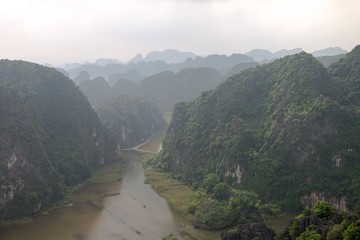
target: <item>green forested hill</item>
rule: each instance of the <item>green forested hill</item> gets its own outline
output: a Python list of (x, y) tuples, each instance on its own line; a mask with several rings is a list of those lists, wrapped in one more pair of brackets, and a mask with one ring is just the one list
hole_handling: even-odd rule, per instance
[(347, 105), (355, 105), (360, 108), (360, 45), (358, 45), (350, 52), (343, 58), (329, 67), (330, 71), (332, 74), (340, 84), (340, 88), (344, 96), (343, 103)]
[(69, 186), (77, 183), (90, 175), (91, 170), (106, 163), (115, 161), (119, 156), (115, 156), (115, 145), (108, 141), (107, 133), (85, 97), (72, 81), (54, 69), (52, 69), (28, 62), (0, 60), (0, 161), (0, 180), (1, 184), (0, 193), (0, 219), (29, 215), (36, 212), (42, 207), (47, 205), (51, 202), (62, 198), (65, 193), (65, 185)]
[(143, 142), (155, 132), (165, 127), (166, 124), (159, 111), (155, 105), (147, 101), (141, 97), (132, 97), (125, 95), (120, 96), (103, 102), (97, 110), (98, 115), (103, 123), (109, 130), (122, 148), (130, 148)]
[(301, 206), (311, 205), (315, 197), (326, 199), (339, 208), (360, 211), (360, 179), (358, 174), (360, 170), (360, 120), (357, 108), (359, 101), (355, 101), (358, 92), (355, 88), (359, 71), (359, 46), (331, 67), (329, 72), (318, 60), (305, 52), (285, 57), (268, 64), (244, 71), (231, 77), (214, 90), (205, 92), (199, 98), (187, 103), (181, 102), (175, 106), (172, 119), (163, 146), (163, 150), (157, 161), (159, 167), (172, 173), (177, 177), (197, 187), (205, 187), (210, 178), (218, 178), (234, 187), (257, 192), (265, 202), (277, 202), (285, 209), (297, 209)]

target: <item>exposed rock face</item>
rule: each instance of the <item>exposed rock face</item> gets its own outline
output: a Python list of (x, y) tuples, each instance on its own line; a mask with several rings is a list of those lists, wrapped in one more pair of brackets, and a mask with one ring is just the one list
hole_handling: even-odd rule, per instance
[(339, 198), (333, 197), (325, 197), (325, 194), (322, 192), (316, 192), (314, 191), (307, 195), (306, 194), (301, 197), (300, 201), (304, 208), (311, 208), (319, 201), (324, 201), (328, 202), (333, 206), (337, 208), (338, 210), (342, 211), (346, 211), (348, 210), (346, 206), (346, 197), (343, 196)]
[(232, 169), (227, 169), (224, 176), (225, 176), (225, 178), (229, 177), (235, 179), (235, 181), (237, 184), (241, 184), (242, 173), (239, 163), (237, 166)]
[(222, 232), (220, 236), (222, 240), (250, 240), (256, 238), (263, 240), (271, 240), (275, 239), (275, 234), (274, 230), (266, 226), (265, 224), (261, 223), (257, 223), (253, 224), (247, 223), (248, 224), (243, 224), (238, 226), (237, 228), (237, 232), (229, 234), (230, 233)]

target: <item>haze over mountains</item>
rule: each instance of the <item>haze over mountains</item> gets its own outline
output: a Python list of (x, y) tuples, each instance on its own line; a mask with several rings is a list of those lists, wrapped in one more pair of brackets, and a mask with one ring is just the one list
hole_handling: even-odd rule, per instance
[[(157, 51), (151, 52), (144, 58), (139, 54), (126, 64), (122, 63), (118, 63), (113, 59), (100, 59), (94, 64), (87, 64), (68, 70), (70, 76), (88, 98), (90, 102), (93, 106), (98, 106), (102, 101), (125, 94), (133, 96), (141, 95), (150, 101), (156, 104), (160, 111), (171, 111), (176, 102), (191, 100), (197, 96), (203, 91), (213, 89), (224, 80), (232, 75), (267, 62), (271, 62), (278, 58), (300, 52), (303, 49), (297, 48), (298, 49), (286, 50), (284, 49), (274, 53), (266, 50), (258, 49), (253, 50), (245, 54), (233, 54), (229, 56), (223, 55), (210, 55), (205, 57), (201, 57), (189, 52), (182, 52), (175, 50), (166, 50), (162, 52)], [(338, 48), (329, 48), (314, 52), (318, 56), (318, 60), (322, 62), (326, 67), (343, 57), (343, 54), (333, 55), (347, 51)], [(65, 70), (59, 70), (65, 74)]]
[(89, 102), (94, 106), (99, 106), (102, 101), (125, 94), (132, 96), (140, 95), (152, 102), (156, 104), (160, 111), (165, 112), (171, 112), (175, 103), (182, 101), (189, 101), (196, 97), (202, 92), (208, 90), (213, 89), (221, 83), (223, 79), (221, 75), (213, 68), (185, 68), (177, 73), (166, 71), (150, 76), (144, 79), (140, 85), (126, 79), (119, 79), (114, 86), (110, 86), (106, 80), (102, 77), (98, 77), (92, 80), (89, 79), (81, 82), (79, 88), (88, 98)]
[[(92, 63), (87, 62), (83, 64), (73, 63), (75, 64), (66, 64), (58, 67), (67, 71), (71, 79), (75, 79), (83, 70), (89, 73), (90, 78), (101, 76), (108, 80), (112, 74), (119, 75), (119, 78), (125, 78), (140, 83), (143, 78), (164, 71), (170, 71), (177, 72), (185, 68), (208, 67), (213, 67), (224, 76), (233, 66), (242, 62), (247, 62), (268, 63), (276, 59), (304, 51), (300, 48), (290, 50), (284, 49), (273, 53), (264, 49), (256, 49), (244, 54), (233, 54), (230, 56), (215, 54), (203, 57), (190, 52), (182, 52), (177, 50), (169, 49), (162, 51), (154, 51), (147, 54), (145, 58), (139, 53), (127, 63), (123, 63), (115, 59), (99, 59)], [(315, 57), (329, 56), (333, 56), (346, 53), (347, 51), (335, 46), (334, 48), (328, 48), (313, 52)], [(115, 82), (112, 77), (112, 84)], [(128, 76), (130, 71), (132, 76)]]

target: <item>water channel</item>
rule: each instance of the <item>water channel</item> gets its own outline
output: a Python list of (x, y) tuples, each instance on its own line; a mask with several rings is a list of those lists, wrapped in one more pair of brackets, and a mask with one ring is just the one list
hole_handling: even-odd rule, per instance
[(109, 193), (120, 192), (120, 195), (110, 196), (103, 199), (100, 207), (89, 202), (76, 202), (71, 206), (57, 209), (46, 215), (40, 215), (34, 218), (32, 223), (24, 225), (0, 230), (0, 239), (13, 240), (72, 240), (78, 239), (101, 240), (111, 239), (122, 240), (133, 240), (142, 239), (151, 240), (160, 239), (173, 233), (179, 240), (183, 239), (179, 234), (180, 231), (185, 231), (200, 239), (219, 239), (219, 232), (211, 232), (194, 229), (192, 225), (171, 209), (166, 201), (155, 193), (148, 184), (144, 184), (145, 177), (143, 168), (140, 161), (142, 157), (135, 151), (124, 151), (123, 156), (125, 160), (123, 176), (121, 182), (93, 185), (88, 187), (83, 191), (105, 194)]

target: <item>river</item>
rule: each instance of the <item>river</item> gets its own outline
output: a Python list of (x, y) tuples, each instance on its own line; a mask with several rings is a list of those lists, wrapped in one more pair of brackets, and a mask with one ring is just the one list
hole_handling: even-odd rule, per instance
[(77, 202), (70, 206), (57, 209), (50, 212), (46, 215), (40, 215), (35, 217), (33, 222), (25, 225), (8, 228), (0, 230), (0, 239), (13, 240), (72, 240), (78, 239), (101, 240), (113, 239), (120, 240), (133, 240), (142, 239), (151, 240), (160, 239), (173, 233), (179, 240), (183, 238), (179, 234), (180, 231), (185, 231), (200, 239), (219, 239), (219, 232), (211, 232), (194, 229), (191, 224), (185, 220), (171, 209), (166, 201), (154, 192), (148, 184), (144, 184), (145, 177), (143, 168), (140, 161), (142, 157), (135, 151), (123, 151), (123, 157), (125, 160), (123, 176), (121, 182), (102, 184), (98, 184), (87, 187), (84, 191), (105, 194), (109, 193), (120, 192), (119, 195), (110, 196), (103, 199), (100, 207), (89, 202)]

